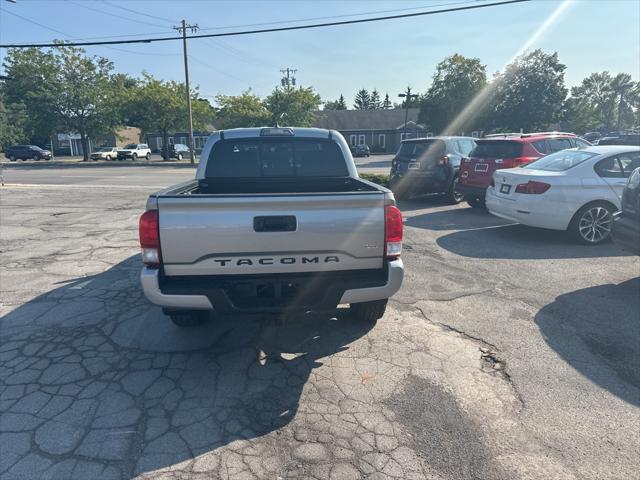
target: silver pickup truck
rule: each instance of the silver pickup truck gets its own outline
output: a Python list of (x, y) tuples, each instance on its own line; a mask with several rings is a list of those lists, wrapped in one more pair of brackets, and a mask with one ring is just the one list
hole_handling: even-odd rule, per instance
[(285, 314), (294, 311), (319, 311), (335, 309), (339, 304), (349, 304), (353, 317), (365, 321), (375, 321), (384, 314), (388, 298), (398, 291), (403, 280), (402, 245), (402, 217), (390, 190), (359, 178), (348, 145), (339, 132), (319, 129), (273, 127), (225, 130), (212, 134), (202, 152), (195, 180), (171, 186), (150, 196), (140, 222), (140, 240), (144, 265), (141, 274), (142, 289), (151, 302), (162, 307), (176, 325), (185, 326), (201, 323), (213, 312), (224, 315), (236, 313)]

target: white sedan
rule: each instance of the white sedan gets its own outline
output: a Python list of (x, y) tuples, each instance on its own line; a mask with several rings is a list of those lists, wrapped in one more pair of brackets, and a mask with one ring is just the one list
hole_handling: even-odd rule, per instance
[(640, 166), (640, 146), (593, 146), (588, 148), (563, 150), (543, 157), (522, 168), (497, 170), (493, 176), (493, 185), (487, 189), (486, 205), (490, 213), (502, 218), (530, 226), (558, 230), (567, 230), (579, 241), (586, 244), (598, 244), (609, 238), (612, 226), (612, 214), (620, 209), (623, 190), (632, 171)]

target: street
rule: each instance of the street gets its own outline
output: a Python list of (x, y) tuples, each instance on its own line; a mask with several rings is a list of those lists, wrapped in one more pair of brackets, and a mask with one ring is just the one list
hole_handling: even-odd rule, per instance
[[(382, 479), (633, 479), (640, 470), (640, 258), (619, 251), (611, 242), (595, 246), (577, 245), (561, 233), (514, 225), (464, 204), (453, 206), (432, 195), (399, 204), (405, 223), (405, 282), (376, 325), (356, 324), (342, 307), (333, 316), (310, 314), (282, 322), (257, 318), (218, 318), (194, 329), (178, 329), (142, 295), (137, 276), (140, 269), (137, 223), (149, 192), (193, 177), (194, 170), (187, 165), (134, 166), (98, 164), (54, 166), (27, 164), (4, 168), (0, 202), (0, 371), (1, 479), (249, 478)], [(388, 173), (391, 155), (355, 159), (361, 171)]]

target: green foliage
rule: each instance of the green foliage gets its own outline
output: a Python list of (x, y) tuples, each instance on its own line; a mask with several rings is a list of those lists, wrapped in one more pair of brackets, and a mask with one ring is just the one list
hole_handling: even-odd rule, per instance
[(321, 103), (321, 99), (319, 95), (315, 93), (312, 87), (300, 87), (296, 88), (290, 87), (276, 87), (272, 93), (265, 99), (264, 103), (267, 109), (271, 114), (273, 123), (277, 122), (282, 125), (301, 127), (308, 127), (312, 126), (315, 120), (315, 116), (313, 112), (318, 109)]
[(359, 110), (368, 110), (370, 107), (370, 101), (371, 101), (369, 92), (363, 88), (358, 91), (354, 99), (354, 109)]
[(219, 108), (216, 117), (219, 122), (221, 128), (258, 127), (267, 125), (270, 121), (271, 115), (260, 98), (248, 90), (237, 96), (233, 96), (219, 95), (215, 98)]
[[(447, 128), (473, 99), (487, 85), (486, 68), (478, 58), (470, 58), (455, 54), (446, 58), (437, 65), (430, 88), (422, 99), (418, 118), (419, 122), (426, 125), (428, 130), (440, 133), (445, 132)], [(456, 130), (472, 130), (477, 124), (477, 118), (468, 117), (456, 123)]]
[[(130, 112), (131, 125), (138, 126), (145, 132), (159, 132), (163, 134), (164, 143), (166, 146), (168, 133), (174, 131), (189, 131), (189, 125), (188, 112), (185, 87), (184, 83), (172, 81), (161, 81), (146, 73), (143, 73), (143, 79), (138, 85), (128, 90), (127, 108)], [(203, 129), (209, 125), (213, 116), (213, 109), (209, 103), (199, 98), (196, 91), (191, 92), (193, 124), (195, 130)]]
[(363, 179), (380, 185), (389, 188), (389, 174), (361, 173), (359, 173), (359, 177)]
[(0, 149), (12, 144), (23, 142), (27, 140), (24, 126), (27, 120), (27, 116), (23, 104), (14, 104), (6, 105), (4, 101), (4, 95), (0, 89)]
[(325, 103), (324, 108), (326, 110), (346, 110), (347, 108), (346, 103), (342, 94), (341, 94), (338, 100), (334, 101), (330, 101)]
[(564, 84), (564, 73), (566, 66), (560, 63), (557, 53), (548, 54), (539, 49), (519, 57), (506, 67), (505, 71), (494, 80), (494, 88), (489, 101), (492, 108), (488, 124), (490, 128), (505, 129), (509, 131), (518, 131), (521, 127), (525, 131), (534, 131), (547, 128), (549, 124), (554, 123), (560, 120), (567, 91)]
[(371, 93), (369, 105), (369, 109), (380, 109), (382, 106), (379, 93), (375, 88)]
[(393, 107), (393, 105), (389, 98), (389, 94), (387, 93), (386, 92), (385, 97), (382, 103), (382, 108), (385, 109), (392, 109)]

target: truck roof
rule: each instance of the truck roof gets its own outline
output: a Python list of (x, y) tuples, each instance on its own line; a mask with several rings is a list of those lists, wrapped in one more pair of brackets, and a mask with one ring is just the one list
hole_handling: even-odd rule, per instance
[(281, 135), (284, 136), (292, 136), (298, 138), (331, 138), (332, 131), (326, 129), (314, 128), (292, 127), (264, 127), (246, 128), (239, 128), (220, 131), (221, 137), (226, 139), (229, 138), (258, 138), (265, 135), (265, 131), (272, 130), (274, 134), (268, 136), (280, 136), (274, 131), (279, 130), (290, 130), (294, 135)]

